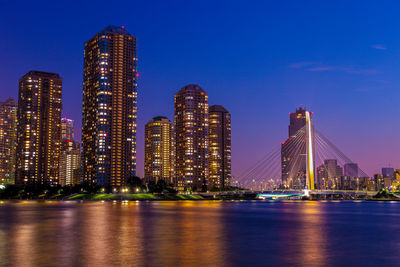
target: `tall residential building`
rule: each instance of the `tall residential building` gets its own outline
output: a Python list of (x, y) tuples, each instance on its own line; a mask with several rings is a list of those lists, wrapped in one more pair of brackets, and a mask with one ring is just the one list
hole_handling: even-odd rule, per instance
[(10, 98), (3, 102), (0, 100), (0, 182), (10, 183), (14, 183), (14, 172), (15, 154), (16, 132), (16, 121), (17, 105), (14, 99)]
[(30, 71), (21, 78), (19, 82), (19, 93), (17, 118), (16, 183), (20, 184), (35, 183), (57, 184), (59, 179), (59, 163), (61, 140), (61, 120), (62, 98), (62, 79), (58, 74), (38, 71)]
[(197, 85), (191, 84), (182, 88), (175, 96), (175, 120), (176, 164), (176, 175), (178, 187), (189, 186), (198, 190), (207, 186), (208, 180), (208, 117), (208, 94)]
[(80, 183), (80, 177), (75, 174), (77, 174), (76, 170), (80, 170), (81, 166), (80, 144), (72, 140), (64, 139), (61, 146), (60, 166), (59, 183), (64, 186), (67, 185), (74, 185)]
[(74, 140), (74, 121), (65, 117), (61, 119), (61, 140)]
[(69, 185), (74, 185), (80, 183), (80, 172), (76, 171), (81, 169), (81, 163), (80, 144), (74, 140), (74, 121), (65, 117), (61, 121), (61, 141), (60, 164), (59, 182), (62, 186)]
[(223, 106), (217, 105), (209, 106), (209, 187), (221, 189), (230, 186), (231, 176), (231, 115)]
[(85, 43), (84, 54), (83, 108), (82, 113), (82, 152), (83, 180), (96, 183), (103, 186), (120, 186), (125, 184), (129, 176), (136, 175), (136, 127), (137, 105), (137, 73), (136, 38), (127, 32), (124, 27), (108, 26)]
[(306, 130), (304, 126), (306, 125), (306, 114), (307, 110), (301, 107), (296, 109), (296, 113), (290, 113), (290, 123), (288, 129), (289, 137), (281, 146), (281, 174), (282, 184), (286, 187), (298, 189), (304, 189), (306, 186), (306, 167), (307, 169), (306, 158), (307, 149), (306, 142)]
[(358, 164), (356, 163), (345, 163), (344, 166), (344, 176), (354, 177), (358, 177), (359, 175), (359, 171)]
[(174, 139), (174, 127), (172, 122), (167, 117), (158, 116), (149, 121), (145, 126), (145, 179), (151, 181), (165, 180), (167, 184), (175, 184), (174, 161), (174, 152), (175, 148)]

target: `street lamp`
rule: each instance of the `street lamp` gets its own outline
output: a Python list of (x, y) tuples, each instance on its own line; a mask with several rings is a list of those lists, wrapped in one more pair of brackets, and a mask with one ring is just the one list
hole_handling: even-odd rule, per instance
[(123, 194), (128, 192), (128, 188), (122, 188), (121, 191), (122, 192), (121, 197), (121, 201), (122, 199)]

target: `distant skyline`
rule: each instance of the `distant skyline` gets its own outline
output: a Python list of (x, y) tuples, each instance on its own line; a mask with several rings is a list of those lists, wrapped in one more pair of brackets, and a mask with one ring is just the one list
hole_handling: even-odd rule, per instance
[(381, 172), (382, 167), (400, 168), (400, 108), (397, 103), (400, 96), (400, 45), (398, 11), (400, 4), (395, 1), (376, 2), (372, 4), (361, 1), (309, 1), (265, 2), (251, 3), (244, 1), (204, 1), (191, 3), (186, 1), (131, 1), (97, 2), (61, 1), (20, 2), (0, 0), (0, 34), (3, 40), (0, 44), (0, 102), (12, 97), (17, 100), (19, 79), (30, 70), (35, 70), (59, 73), (63, 80), (63, 115), (75, 121), (75, 139), (80, 141), (84, 42), (108, 25), (122, 25), (138, 39), (138, 117), (137, 140), (137, 174), (143, 177), (144, 143), (144, 124), (155, 116), (162, 115), (173, 121), (174, 94), (187, 84), (197, 84), (209, 94), (209, 105), (220, 104), (227, 108), (232, 116), (232, 175), (237, 176), (286, 139), (289, 116), (300, 104), (314, 112), (314, 121), (317, 128), (365, 171), (370, 175)]

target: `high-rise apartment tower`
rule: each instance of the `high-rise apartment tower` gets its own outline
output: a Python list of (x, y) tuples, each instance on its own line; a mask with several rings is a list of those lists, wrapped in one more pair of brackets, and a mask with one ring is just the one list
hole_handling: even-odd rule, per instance
[(62, 79), (58, 74), (38, 71), (30, 71), (21, 78), (19, 82), (19, 93), (17, 117), (16, 183), (21, 184), (33, 183), (52, 184), (57, 184), (59, 177), (59, 164), (61, 140), (61, 121), (62, 99)]
[(64, 186), (67, 185), (74, 185), (80, 183), (80, 177), (76, 175), (76, 171), (81, 168), (81, 164), (80, 145), (78, 142), (68, 139), (64, 139), (62, 142), (61, 147), (60, 166), (59, 183)]
[(231, 176), (231, 115), (223, 106), (217, 105), (209, 106), (209, 188), (216, 188), (221, 189), (230, 186)]
[(61, 140), (74, 140), (74, 121), (65, 117), (63, 117), (61, 121)]
[(14, 99), (10, 98), (3, 102), (0, 100), (0, 182), (9, 183), (14, 183), (14, 171), (15, 155), (16, 133), (16, 121), (17, 105)]
[(136, 173), (136, 127), (137, 105), (137, 74), (136, 38), (126, 31), (124, 27), (108, 26), (85, 43), (84, 54), (84, 70), (82, 124), (82, 150), (83, 180), (106, 186), (120, 186), (126, 184), (127, 179)]
[(209, 133), (208, 118), (208, 94), (197, 85), (191, 84), (182, 88), (175, 96), (175, 115), (176, 169), (176, 175), (178, 187), (185, 186), (189, 186), (198, 190), (203, 189), (207, 186), (209, 173), (208, 166), (208, 137)]
[(174, 161), (174, 152), (175, 148), (174, 139), (174, 127), (172, 122), (167, 117), (158, 116), (149, 121), (145, 126), (145, 179), (151, 181), (163, 180), (168, 184), (175, 184)]

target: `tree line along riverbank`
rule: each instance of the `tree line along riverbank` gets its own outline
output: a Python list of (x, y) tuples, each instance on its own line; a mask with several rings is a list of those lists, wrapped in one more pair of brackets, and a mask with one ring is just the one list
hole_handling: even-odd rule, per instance
[[(185, 194), (179, 193), (172, 188), (159, 184), (155, 184), (148, 187), (141, 185), (137, 185), (129, 186), (117, 189), (113, 188), (104, 188), (87, 184), (79, 184), (81, 185), (69, 186), (29, 185), (8, 185), (0, 189), (0, 199), (5, 200), (94, 200), (113, 200), (144, 200), (148, 201), (157, 200), (253, 200), (257, 199), (257, 193), (249, 191), (240, 191), (236, 190), (221, 192), (186, 192)], [(334, 200), (359, 199), (385, 201), (400, 201), (400, 196), (383, 188), (382, 190), (372, 197), (355, 198), (349, 195), (339, 196), (341, 195), (324, 196), (314, 195), (303, 200)]]

